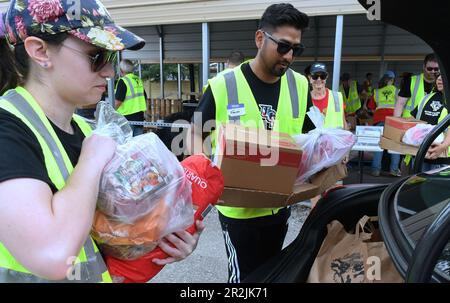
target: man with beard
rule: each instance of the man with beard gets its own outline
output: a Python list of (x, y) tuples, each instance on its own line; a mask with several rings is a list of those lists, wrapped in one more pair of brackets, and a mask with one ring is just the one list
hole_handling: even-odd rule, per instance
[[(268, 7), (261, 18), (258, 29), (255, 34), (255, 41), (258, 51), (255, 59), (244, 63), (225, 74), (210, 80), (209, 85), (196, 111), (202, 114), (202, 125), (198, 125), (194, 119), (193, 137), (196, 142), (201, 141), (205, 131), (203, 126), (207, 121), (214, 120), (216, 128), (220, 125), (231, 122), (237, 122), (245, 126), (260, 127), (293, 135), (306, 132), (313, 128), (311, 121), (304, 117), (311, 104), (307, 78), (289, 68), (294, 59), (303, 52), (304, 47), (301, 43), (302, 32), (308, 25), (308, 16), (294, 8), (291, 4), (275, 4)], [(290, 213), (290, 208), (246, 208), (218, 207), (228, 258), (229, 283), (239, 283), (254, 270), (281, 250), (288, 228), (287, 224)], [(214, 131), (212, 135), (212, 148), (217, 139)]]
[(404, 79), (395, 106), (394, 116), (398, 117), (402, 116), (406, 118), (411, 117), (411, 113), (418, 105), (425, 96), (426, 95), (432, 92), (437, 77), (440, 73), (440, 71), (436, 56), (433, 54), (429, 54), (424, 58), (423, 71), (421, 74), (416, 75)]

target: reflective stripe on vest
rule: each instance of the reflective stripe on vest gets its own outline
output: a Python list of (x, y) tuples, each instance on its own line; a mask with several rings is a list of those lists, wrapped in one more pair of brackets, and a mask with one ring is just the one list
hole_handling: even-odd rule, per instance
[[(425, 107), (428, 102), (436, 93), (437, 92), (433, 92), (431, 93), (426, 95), (421, 101), (419, 105), (417, 113), (415, 118), (420, 120), (421, 116), (422, 118), (423, 111)], [(443, 106), (438, 122), (442, 121), (447, 115), (448, 113), (447, 109)]]
[[(426, 95), (422, 100), (419, 105), (417, 113), (415, 118), (420, 120), (421, 116), (422, 118), (423, 111), (426, 105), (429, 101), (436, 93), (437, 92), (433, 92), (431, 93)], [(448, 111), (444, 105), (443, 108), (439, 117), (438, 122), (439, 123), (448, 115)], [(450, 156), (450, 148), (449, 146), (448, 153), (449, 158)]]
[[(299, 104), (298, 93), (293, 71), (289, 68), (286, 73), (290, 96), (291, 100), (292, 110), (293, 117), (294, 119), (299, 117)], [(227, 87), (228, 103), (230, 105), (239, 105), (238, 96), (238, 91), (237, 87), (236, 78), (234, 71), (230, 71), (224, 75), (226, 86)], [(240, 124), (240, 116), (228, 116), (229, 120)]]
[[(258, 127), (264, 127), (260, 109), (246, 80), (240, 65), (224, 75), (209, 80), (210, 85), (216, 105), (216, 121), (217, 125), (233, 122), (247, 126)], [(280, 92), (273, 130), (275, 131), (287, 133), (292, 135), (301, 133), (303, 123), (306, 115), (307, 99), (309, 92), (307, 79), (289, 69), (285, 75), (281, 77)], [(217, 206), (218, 210), (225, 216), (238, 219), (244, 219), (253, 218), (276, 214), (280, 208), (245, 208)], [(230, 117), (227, 109), (229, 105), (236, 105), (239, 104), (244, 104), (245, 108), (245, 114), (240, 117)], [(214, 142), (217, 140), (215, 132), (212, 136)]]
[[(343, 115), (341, 109), (343, 106), (343, 99), (342, 94), (334, 91), (328, 90), (328, 103), (326, 112), (325, 117), (324, 128), (344, 128)], [(329, 102), (332, 100), (334, 102)]]
[(423, 72), (422, 74), (411, 77), (411, 87), (410, 85), (411, 96), (407, 101), (402, 115), (406, 118), (411, 117), (411, 112), (418, 106), (417, 101), (419, 100), (421, 101), (425, 95), (424, 86), (423, 81), (424, 83), (424, 77)]
[[(59, 190), (65, 185), (65, 181), (69, 176), (73, 168), (66, 152), (62, 152), (63, 148), (61, 142), (55, 140), (56, 133), (48, 128), (51, 127), (47, 119), (48, 127), (41, 116), (45, 115), (34, 100), (29, 101), (18, 92), (25, 94), (32, 98), (25, 89), (18, 87), (17, 89), (8, 91), (4, 97), (0, 98), (0, 107), (6, 110), (20, 119), (27, 125), (37, 138), (40, 144), (44, 154), (46, 168), (50, 178), (57, 188)], [(49, 281), (32, 274), (19, 263), (15, 259), (4, 246), (0, 242), (0, 282), (87, 282), (91, 283), (98, 282), (111, 282), (111, 278), (108, 273), (107, 269), (99, 252), (90, 236), (89, 235), (78, 257), (73, 266), (74, 272), (74, 278), (79, 278), (79, 280), (71, 280), (67, 279), (60, 281)], [(80, 127), (83, 131), (88, 131), (89, 127), (81, 118), (74, 116), (74, 120)], [(36, 111), (30, 102), (35, 102)]]
[[(117, 112), (123, 115), (129, 115), (140, 112), (146, 112), (146, 103), (143, 84), (140, 78), (133, 74), (128, 74), (120, 79), (124, 81), (126, 88), (126, 95), (124, 100), (117, 110)], [(139, 83), (137, 87), (133, 84), (133, 80)]]

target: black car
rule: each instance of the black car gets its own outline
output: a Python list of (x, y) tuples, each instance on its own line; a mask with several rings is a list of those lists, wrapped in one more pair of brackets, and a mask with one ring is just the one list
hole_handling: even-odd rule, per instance
[[(420, 173), (422, 164), (425, 160), (426, 151), (437, 136), (450, 126), (450, 114), (427, 137), (419, 149), (414, 166), (415, 174), (390, 185), (353, 185), (334, 190), (320, 200), (305, 222), (296, 239), (277, 256), (266, 263), (247, 278), (244, 282), (306, 282), (311, 268), (327, 233), (327, 224), (334, 220), (340, 221), (347, 230), (351, 230), (363, 215), (378, 216), (380, 231), (389, 254), (396, 268), (406, 282), (450, 282), (450, 165), (436, 171)], [(450, 96), (449, 83), (447, 74), (450, 69), (450, 32), (449, 3), (444, 1), (430, 0), (418, 6), (416, 2), (404, 1), (380, 0), (381, 14), (381, 21), (400, 27), (420, 37), (433, 48), (438, 58), (444, 82), (446, 96)], [(364, 7), (369, 8), (368, 1), (358, 0)], [(448, 159), (439, 162), (444, 164)]]

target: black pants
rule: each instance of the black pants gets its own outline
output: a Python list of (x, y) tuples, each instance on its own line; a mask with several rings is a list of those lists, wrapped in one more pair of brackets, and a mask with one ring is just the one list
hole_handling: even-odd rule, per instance
[(286, 208), (281, 210), (275, 215), (268, 216), (250, 219), (234, 219), (223, 216), (219, 211), (219, 218), (223, 232), (228, 260), (228, 283), (240, 283), (251, 273), (261, 265), (281, 251), (288, 228), (288, 221), (290, 214), (290, 208)]

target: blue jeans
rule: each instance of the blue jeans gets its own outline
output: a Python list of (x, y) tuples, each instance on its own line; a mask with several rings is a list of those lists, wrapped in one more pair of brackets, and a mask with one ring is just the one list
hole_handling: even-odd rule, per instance
[(433, 164), (424, 162), (422, 165), (421, 172), (425, 172), (436, 169), (440, 168), (446, 165), (437, 164)]
[(135, 137), (139, 135), (142, 135), (144, 133), (144, 129), (143, 126), (135, 125), (131, 125), (131, 126), (133, 133), (133, 137)]
[[(374, 152), (372, 163), (372, 170), (374, 170), (381, 171), (383, 152)], [(390, 171), (396, 171), (399, 169), (400, 159), (400, 155), (398, 154), (391, 154), (390, 169)], [(380, 122), (375, 125), (376, 126), (384, 126), (384, 122)]]

